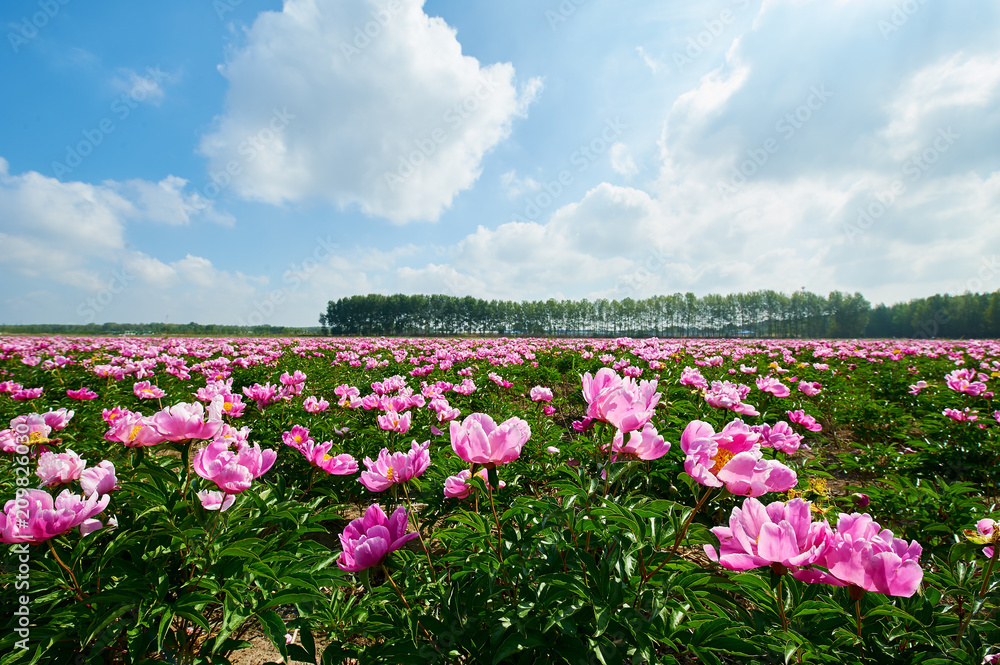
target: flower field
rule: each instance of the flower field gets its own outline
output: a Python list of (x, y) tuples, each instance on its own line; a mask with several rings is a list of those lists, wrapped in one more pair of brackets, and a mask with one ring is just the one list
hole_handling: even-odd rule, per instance
[(0, 337), (0, 475), (3, 623), (0, 663), (228, 663), (254, 640), (269, 639), (280, 662), (369, 663), (979, 663), (999, 661), (999, 531), (991, 513), (998, 498), (1000, 342), (991, 341), (879, 340), (390, 339), (384, 338), (235, 339)]

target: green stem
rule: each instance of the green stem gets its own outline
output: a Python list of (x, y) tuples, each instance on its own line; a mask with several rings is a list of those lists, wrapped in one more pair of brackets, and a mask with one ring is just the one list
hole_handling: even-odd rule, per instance
[(73, 572), (59, 557), (55, 549), (51, 539), (46, 541), (58, 565), (64, 569), (69, 575), (73, 585), (77, 598), (82, 601), (84, 600), (82, 590)]
[(700, 498), (683, 526), (665, 560), (655, 569), (646, 575), (643, 574), (637, 594), (637, 600), (643, 585), (660, 571), (670, 560), (676, 552), (681, 542), (685, 536), (696, 514), (705, 503), (711, 494), (714, 488), (708, 487), (704, 495)]
[(427, 558), (432, 578), (434, 578), (434, 567), (429, 552), (429, 550), (423, 538), (415, 512), (412, 501), (410, 497), (405, 482), (403, 485), (404, 494), (410, 509), (409, 514), (413, 521), (414, 528), (417, 533)]
[(789, 627), (784, 608), (783, 591), (783, 579), (784, 575), (779, 575), (776, 593), (776, 600), (778, 611), (782, 626), (783, 631), (787, 632)]
[(488, 496), (489, 496), (490, 504), (495, 520), (498, 531), (497, 552), (500, 561), (502, 564), (504, 560), (503, 558), (501, 549), (502, 545), (502, 533), (500, 524), (495, 507), (493, 498), (492, 487), (489, 482), (487, 482)]

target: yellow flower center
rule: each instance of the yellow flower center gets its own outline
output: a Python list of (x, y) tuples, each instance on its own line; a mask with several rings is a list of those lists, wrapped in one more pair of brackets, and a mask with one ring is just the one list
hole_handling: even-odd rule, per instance
[(35, 431), (29, 433), (28, 441), (28, 445), (33, 445), (48, 440), (41, 434), (43, 433)]
[(732, 451), (720, 447), (716, 455), (712, 457), (713, 465), (708, 469), (711, 473), (716, 474), (736, 455)]
[(134, 441), (137, 436), (142, 428), (141, 424), (133, 427), (129, 435), (128, 440), (130, 442)]
[(223, 410), (228, 411), (232, 410), (233, 404), (234, 403), (228, 402), (224, 402), (223, 406)]
[(389, 467), (386, 473), (386, 476), (388, 480), (393, 480), (393, 474), (394, 472), (392, 467)]
[(302, 437), (299, 435), (295, 435), (293, 438), (296, 443), (301, 443), (302, 441)]

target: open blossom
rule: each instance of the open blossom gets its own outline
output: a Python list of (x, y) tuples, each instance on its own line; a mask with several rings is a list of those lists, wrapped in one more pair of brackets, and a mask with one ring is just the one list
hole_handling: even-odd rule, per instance
[(836, 529), (827, 537), (825, 553), (814, 563), (826, 568), (828, 573), (813, 569), (793, 571), (793, 576), (805, 582), (817, 582), (841, 586), (853, 585), (867, 591), (895, 596), (911, 597), (917, 590), (924, 576), (919, 560), (923, 549), (915, 540), (908, 544), (903, 539), (895, 538), (892, 531), (883, 529), (867, 514), (846, 514), (840, 513)]
[(742, 415), (756, 416), (760, 413), (753, 406), (742, 401), (749, 393), (751, 387), (741, 384), (734, 384), (728, 381), (713, 381), (710, 389), (704, 394), (705, 401), (711, 406), (729, 410)]
[(245, 396), (254, 401), (259, 409), (261, 409), (277, 401), (277, 387), (269, 383), (262, 385), (256, 383), (252, 386), (243, 388), (242, 391)]
[(390, 411), (385, 414), (377, 417), (377, 422), (380, 428), (384, 430), (405, 433), (410, 429), (412, 416), (408, 411), (402, 414), (392, 411)]
[(220, 489), (229, 494), (239, 493), (249, 488), (253, 480), (267, 472), (273, 465), (276, 459), (276, 451), (268, 449), (262, 451), (258, 444), (251, 445), (240, 441), (233, 443), (223, 439), (212, 442), (198, 451), (192, 463), (192, 467), (199, 476), (216, 483)]
[[(210, 410), (208, 421), (205, 419), (206, 413), (204, 406), (198, 402), (193, 403), (180, 403), (167, 407), (153, 415), (149, 419), (158, 432), (168, 441), (182, 441), (192, 439), (213, 439), (218, 435), (223, 425), (222, 421), (218, 419), (212, 419)], [(218, 395), (213, 401), (220, 400)]]
[(698, 483), (711, 487), (724, 487), (733, 494), (756, 497), (768, 492), (787, 490), (795, 486), (797, 479), (795, 472), (777, 461), (763, 459), (758, 435), (737, 418), (717, 434), (709, 423), (695, 420), (688, 424), (681, 436), (681, 447), (686, 456), (685, 471)]
[(327, 410), (329, 406), (329, 402), (322, 398), (317, 399), (315, 396), (310, 396), (305, 399), (303, 405), (304, 410), (310, 413), (318, 413)]
[(168, 439), (158, 430), (151, 418), (144, 417), (141, 413), (127, 411), (123, 411), (109, 419), (110, 429), (105, 433), (104, 438), (109, 441), (121, 443), (129, 447), (150, 446), (160, 444)]
[(814, 417), (805, 413), (803, 410), (787, 411), (789, 419), (794, 423), (798, 424), (807, 430), (817, 432), (822, 430), (822, 426), (816, 421)]
[(812, 523), (810, 504), (799, 497), (785, 503), (779, 501), (765, 505), (755, 498), (747, 497), (741, 507), (733, 507), (728, 527), (722, 526), (715, 527), (710, 530), (719, 540), (719, 552), (712, 545), (705, 545), (704, 550), (709, 559), (731, 570), (742, 571), (775, 563), (793, 569), (814, 564), (825, 552), (831, 529), (826, 521)]
[(755, 382), (759, 390), (780, 398), (790, 396), (790, 390), (788, 386), (784, 384), (777, 378), (772, 376), (757, 378)]
[(117, 480), (113, 463), (107, 460), (102, 460), (97, 466), (84, 469), (81, 473), (79, 478), (81, 487), (84, 495), (88, 496), (96, 492), (99, 494), (107, 494), (116, 489), (117, 489)]
[[(976, 380), (980, 377), (972, 369), (964, 368), (962, 369), (957, 369), (945, 376), (947, 387), (951, 390), (972, 396), (978, 396), (985, 392), (987, 387), (981, 380)], [(986, 375), (980, 375), (987, 378)]]
[(928, 385), (926, 381), (921, 380), (916, 383), (909, 386), (909, 393), (915, 396), (919, 394), (923, 389), (927, 388)]
[(307, 446), (314, 443), (314, 440), (310, 437), (308, 428), (297, 425), (293, 425), (290, 431), (283, 432), (282, 436), (282, 440), (284, 444), (292, 447), (301, 450), (303, 446)]
[(17, 500), (10, 500), (5, 504), (4, 511), (0, 516), (0, 542), (15, 543), (23, 542), (40, 543), (78, 526), (84, 534), (100, 527), (100, 522), (92, 518), (104, 510), (110, 500), (110, 496), (95, 493), (85, 498), (73, 493), (68, 489), (64, 489), (54, 500), (47, 491), (35, 489), (27, 489), (23, 494), (21, 500), (27, 502), (27, 506), (17, 507)]
[(207, 381), (206, 386), (198, 389), (195, 394), (196, 399), (206, 403), (210, 402), (218, 395), (226, 395), (232, 393), (233, 378), (225, 380), (213, 380)]
[(594, 378), (588, 372), (582, 377), (584, 398), (588, 403), (587, 416), (593, 419), (611, 423), (621, 431), (626, 432), (642, 429), (652, 418), (661, 395), (656, 392), (657, 381), (642, 381), (637, 383), (634, 379), (629, 377), (622, 379), (612, 369), (602, 367)]
[(203, 507), (210, 511), (218, 511), (223, 512), (233, 505), (236, 499), (235, 494), (228, 494), (224, 492), (211, 490), (200, 490), (197, 495)]
[(550, 388), (539, 386), (535, 386), (530, 391), (529, 395), (531, 400), (537, 402), (550, 402), (553, 398), (553, 393)]
[(39, 456), (36, 474), (41, 480), (41, 486), (47, 487), (67, 484), (80, 478), (81, 474), (86, 466), (86, 461), (77, 454), (68, 449), (63, 453), (45, 452)]
[(381, 450), (376, 460), (366, 457), (363, 461), (367, 470), (361, 473), (359, 480), (366, 488), (373, 492), (381, 492), (396, 484), (401, 484), (421, 475), (430, 466), (429, 441), (419, 444), (414, 440), (411, 445), (411, 450), (406, 453), (396, 452), (390, 454), (386, 447)]
[(25, 401), (38, 398), (43, 392), (43, 388), (39, 387), (38, 388), (22, 389), (11, 393), (10, 396), (12, 400), (19, 401)]
[(988, 544), (983, 550), (983, 554), (988, 558), (992, 558), (994, 554), (994, 544), (1000, 540), (1000, 525), (992, 519), (988, 518), (978, 520), (975, 531), (969, 530), (964, 530), (964, 534), (969, 541), (979, 544)]
[(307, 377), (304, 373), (296, 369), (292, 375), (290, 375), (285, 371), (279, 378), (280, 383), (287, 386), (292, 386), (302, 384), (306, 381)]
[(762, 447), (770, 447), (789, 454), (796, 452), (800, 446), (804, 436), (798, 434), (793, 431), (789, 424), (783, 421), (779, 421), (772, 426), (768, 424), (758, 425), (752, 426), (750, 430), (761, 435), (760, 442)]
[(63, 408), (52, 410), (46, 413), (41, 415), (46, 424), (50, 426), (54, 430), (59, 431), (65, 428), (74, 416), (76, 412)]
[(798, 383), (798, 390), (808, 396), (814, 396), (819, 394), (822, 390), (822, 385), (818, 382), (808, 382), (803, 380)]
[(68, 398), (80, 400), (91, 400), (98, 397), (97, 393), (86, 387), (82, 387), (77, 390), (70, 389), (66, 391)]
[(152, 384), (148, 381), (142, 381), (134, 384), (133, 387), (133, 391), (136, 396), (141, 399), (155, 399), (164, 397), (166, 394), (163, 390)]
[[(468, 497), (472, 490), (472, 486), (469, 482), (473, 476), (469, 469), (465, 469), (455, 476), (450, 476), (445, 480), (444, 489), (444, 496), (448, 498), (455, 498), (462, 499)], [(482, 479), (484, 483), (489, 484), (488, 473), (485, 468), (479, 470), (476, 475)], [(498, 479), (498, 489), (504, 488), (507, 484), (503, 481)]]
[(531, 433), (528, 423), (516, 416), (497, 425), (489, 415), (481, 413), (472, 413), (461, 422), (455, 421), (450, 422), (450, 433), (452, 448), (457, 455), (467, 462), (475, 464), (501, 464), (510, 462), (518, 458), (522, 448), (529, 438)]
[(628, 442), (624, 443), (624, 434), (620, 431), (615, 434), (612, 443), (612, 451), (615, 456), (621, 455), (628, 456), (647, 461), (658, 459), (668, 452), (671, 444), (663, 439), (651, 423), (647, 423), (642, 430), (635, 430), (628, 433)]
[(22, 385), (13, 381), (6, 381), (0, 382), (0, 393), (14, 393), (21, 390), (23, 387)]
[(978, 415), (975, 411), (971, 411), (969, 407), (967, 407), (962, 411), (951, 408), (947, 408), (941, 413), (951, 419), (958, 422), (965, 422), (967, 421), (972, 422), (978, 420)]
[(347, 572), (357, 572), (381, 564), (389, 553), (399, 549), (408, 541), (419, 536), (417, 532), (406, 534), (408, 515), (406, 509), (401, 506), (394, 511), (391, 516), (386, 516), (380, 505), (374, 504), (368, 508), (363, 516), (350, 522), (340, 535), (343, 550), (337, 561), (338, 567)]

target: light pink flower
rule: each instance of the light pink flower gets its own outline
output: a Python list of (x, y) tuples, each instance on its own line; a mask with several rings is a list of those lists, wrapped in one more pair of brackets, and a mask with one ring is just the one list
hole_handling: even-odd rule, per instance
[[(182, 441), (192, 439), (213, 439), (219, 434), (224, 423), (220, 420), (206, 419), (205, 407), (199, 402), (194, 403), (179, 403), (163, 409), (150, 417), (150, 421), (159, 433), (168, 441)], [(220, 399), (218, 395), (213, 401)]]
[(327, 410), (329, 406), (329, 402), (322, 398), (317, 399), (314, 395), (306, 398), (303, 404), (304, 410), (310, 413), (318, 413)]
[(772, 426), (767, 424), (752, 426), (750, 430), (761, 435), (760, 443), (762, 447), (770, 447), (789, 454), (796, 452), (800, 446), (804, 436), (794, 433), (789, 424), (783, 421), (779, 421)]
[[(94, 494), (84, 498), (65, 489), (53, 500), (52, 496), (44, 490), (30, 489), (24, 491), (20, 498), (7, 501), (4, 508), (4, 513), (0, 515), (0, 542), (15, 543), (24, 542), (39, 543), (81, 525), (104, 510), (110, 500), (110, 496)], [(88, 524), (88, 532), (93, 530)]]
[(787, 414), (791, 422), (798, 424), (807, 430), (815, 432), (821, 431), (824, 428), (816, 421), (814, 417), (806, 413), (802, 410), (797, 410), (795, 411), (787, 411)]
[(39, 456), (36, 474), (41, 480), (41, 486), (47, 487), (67, 484), (80, 478), (81, 474), (86, 466), (86, 461), (77, 454), (68, 449), (63, 453), (44, 452)]
[(790, 388), (775, 377), (769, 376), (767, 377), (760, 377), (755, 380), (756, 385), (761, 391), (766, 392), (776, 397), (782, 398), (790, 396)]
[(665, 441), (658, 433), (651, 423), (647, 423), (642, 430), (635, 430), (629, 433), (628, 443), (624, 443), (624, 434), (620, 431), (616, 432), (612, 444), (612, 451), (615, 456), (621, 455), (628, 456), (647, 461), (658, 459), (669, 451), (671, 444)]
[(384, 430), (405, 433), (410, 429), (412, 416), (408, 411), (402, 414), (392, 411), (390, 411), (385, 414), (377, 417), (377, 422), (380, 428)]
[[(462, 499), (468, 497), (471, 492), (473, 486), (469, 482), (473, 476), (469, 469), (465, 469), (455, 476), (450, 476), (445, 480), (444, 491), (444, 496), (448, 498), (455, 498)], [(488, 472), (485, 468), (479, 470), (476, 475), (480, 477), (484, 483), (489, 484), (488, 477)], [(504, 488), (507, 484), (498, 478), (498, 489)]]
[(59, 431), (65, 428), (74, 416), (76, 412), (63, 408), (55, 410), (51, 410), (45, 414), (41, 414), (44, 421), (48, 425), (54, 430)]
[(531, 400), (537, 402), (550, 402), (553, 398), (553, 393), (550, 388), (539, 386), (535, 386), (530, 390), (529, 395)]
[(962, 411), (951, 408), (945, 408), (942, 414), (958, 422), (967, 422), (965, 421), (973, 422), (978, 420), (978, 415), (975, 411), (971, 411), (969, 407), (967, 407)]
[(450, 424), (450, 432), (452, 448), (458, 456), (467, 462), (477, 464), (501, 464), (510, 462), (518, 458), (531, 433), (529, 425), (519, 418), (513, 417), (497, 425), (490, 416), (482, 413), (472, 413), (461, 423), (453, 420)]
[(808, 382), (803, 380), (798, 383), (798, 390), (808, 396), (814, 396), (819, 394), (822, 390), (822, 385), (818, 382)]
[(421, 475), (430, 466), (429, 441), (419, 444), (414, 440), (411, 444), (411, 450), (405, 453), (397, 452), (390, 454), (387, 448), (383, 448), (375, 461), (367, 457), (363, 461), (367, 470), (361, 473), (359, 480), (366, 488), (373, 492), (381, 492), (396, 484), (401, 484)]
[(113, 463), (107, 460), (102, 460), (97, 466), (84, 469), (81, 473), (79, 478), (81, 487), (84, 495), (88, 496), (96, 492), (99, 494), (107, 494), (116, 489), (117, 489), (117, 480)]
[(243, 442), (232, 443), (223, 439), (211, 443), (197, 452), (192, 463), (192, 467), (198, 475), (207, 480), (212, 480), (222, 490), (229, 494), (239, 493), (249, 488), (253, 479), (260, 477), (272, 467), (276, 458), (276, 451), (268, 449), (262, 451), (258, 444), (250, 445)]
[(713, 381), (710, 390), (706, 392), (704, 396), (705, 400), (710, 406), (730, 410), (736, 413), (753, 416), (760, 415), (752, 405), (741, 402), (749, 393), (751, 387), (741, 384), (734, 384), (728, 381)]
[(695, 420), (689, 423), (681, 435), (681, 447), (686, 456), (685, 471), (698, 483), (711, 487), (724, 487), (733, 494), (755, 497), (767, 492), (788, 490), (796, 485), (797, 479), (795, 472), (777, 461), (763, 459), (758, 435), (737, 418), (717, 434), (709, 423)]
[(129, 447), (150, 446), (160, 444), (167, 440), (156, 427), (151, 418), (143, 417), (141, 413), (135, 413), (127, 411), (123, 411), (112, 419), (110, 419), (111, 425), (104, 438), (109, 441), (121, 443)]
[(913, 396), (919, 395), (920, 392), (928, 386), (927, 381), (920, 380), (915, 384), (909, 385), (909, 391)]
[(703, 390), (707, 390), (709, 386), (708, 382), (698, 369), (689, 367), (685, 367), (681, 374), (679, 384)]
[(793, 569), (813, 564), (823, 555), (831, 530), (827, 522), (812, 522), (810, 503), (798, 498), (785, 503), (778, 501), (765, 505), (756, 499), (748, 496), (741, 507), (733, 507), (728, 526), (715, 527), (710, 530), (720, 541), (718, 554), (713, 546), (705, 545), (704, 550), (709, 559), (731, 570), (743, 571), (762, 566), (778, 563)]
[(163, 390), (152, 384), (148, 381), (143, 381), (137, 382), (133, 385), (133, 391), (136, 396), (141, 399), (155, 399), (164, 397), (166, 394)]
[(233, 505), (236, 499), (235, 494), (229, 494), (224, 492), (211, 490), (200, 490), (197, 495), (203, 507), (210, 511), (216, 511), (223, 512)]
[(657, 381), (642, 381), (637, 383), (633, 378), (628, 377), (623, 379), (609, 368), (602, 368), (593, 379), (588, 372), (583, 377), (583, 394), (588, 403), (587, 417), (610, 423), (623, 432), (628, 432), (641, 429), (652, 417), (661, 395), (656, 392)]

